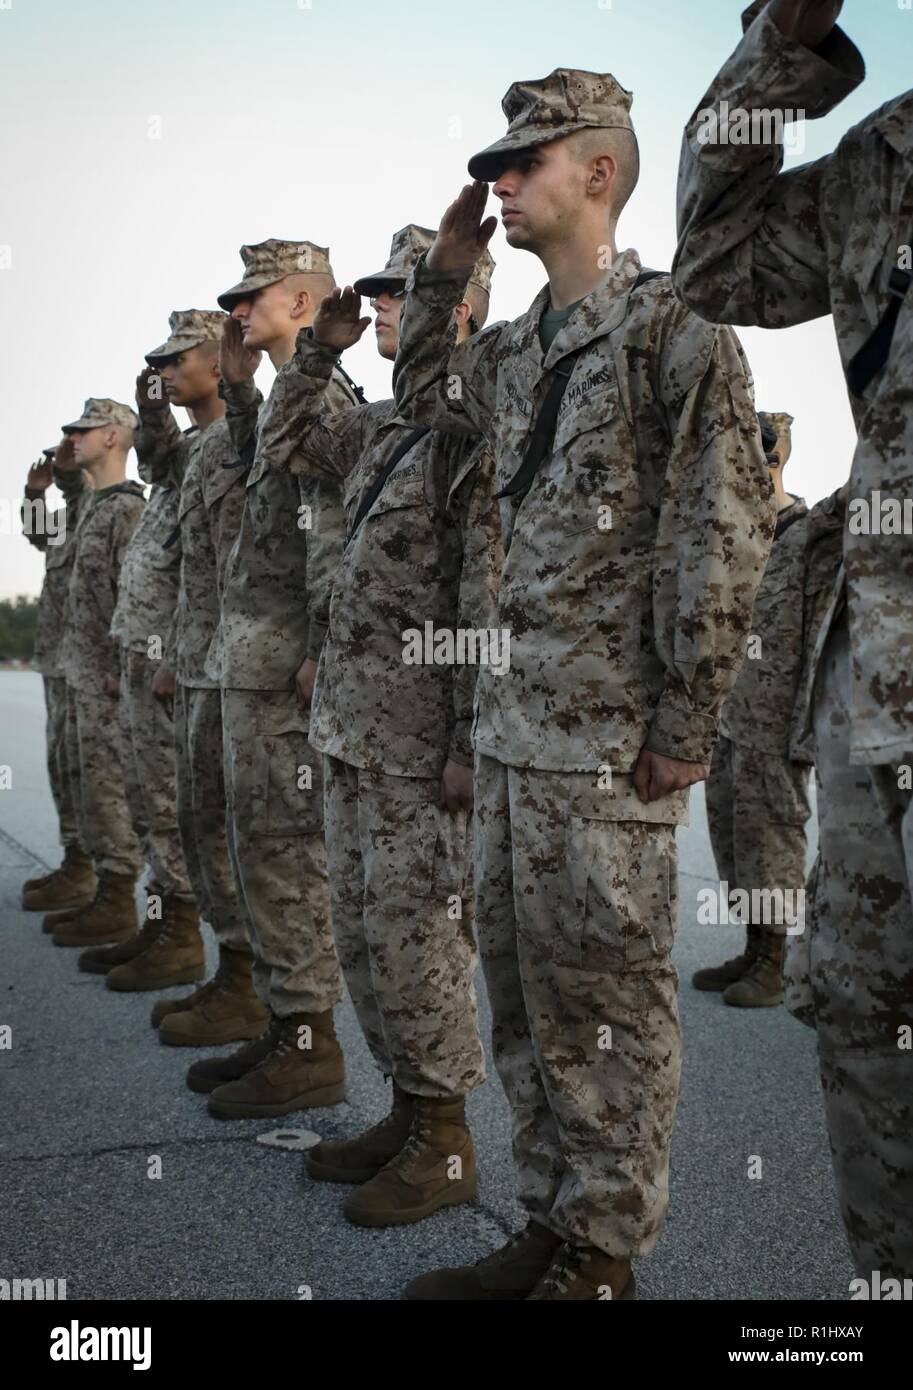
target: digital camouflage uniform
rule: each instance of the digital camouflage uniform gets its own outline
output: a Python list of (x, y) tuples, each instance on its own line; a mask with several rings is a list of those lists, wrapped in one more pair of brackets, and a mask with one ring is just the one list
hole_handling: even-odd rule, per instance
[[(847, 523), (844, 558), (800, 695), (798, 728), (814, 730), (819, 801), (820, 849), (809, 956), (820, 1064), (839, 1198), (858, 1273), (913, 1275), (913, 1052), (900, 1045), (903, 1027), (913, 1025), (913, 902), (913, 807), (904, 769), (913, 761), (913, 710), (908, 673), (913, 669), (913, 551), (908, 536), (885, 535)], [(780, 328), (832, 313), (845, 369), (872, 333), (890, 302), (888, 280), (913, 232), (913, 90), (891, 101), (851, 129), (833, 154), (784, 173), (777, 143), (701, 144), (696, 135), (700, 112), (725, 100), (745, 110), (803, 109), (810, 119), (825, 115), (858, 86), (865, 72), (860, 53), (838, 27), (817, 53), (784, 36), (756, 4), (744, 39), (718, 74), (686, 131), (680, 173), (676, 284), (685, 301), (706, 318)], [(902, 304), (889, 359), (861, 398), (850, 394), (859, 436), (849, 487), (848, 513), (876, 491), (889, 498), (909, 498), (913, 481), (913, 393), (908, 366), (913, 336), (913, 293)]]
[[(795, 930), (797, 905), (805, 884), (806, 824), (810, 814), (808, 798), (809, 766), (789, 757), (791, 719), (802, 666), (805, 522), (808, 512), (803, 500), (795, 499), (778, 513), (773, 547), (755, 600), (747, 656), (720, 714), (720, 732), (705, 790), (711, 842), (720, 880), (730, 893), (739, 889), (751, 894), (776, 892), (786, 914), (778, 919), (776, 905), (765, 921), (763, 911), (747, 920), (746, 972), (758, 967), (763, 972), (752, 985), (724, 992), (727, 1002), (746, 1004), (776, 999), (787, 929)], [(772, 902), (770, 898), (752, 897), (750, 902)]]
[(23, 530), (28, 542), (45, 555), (45, 575), (40, 596), (32, 662), (42, 676), (45, 696), (47, 765), (51, 790), (58, 818), (61, 842), (65, 849), (79, 845), (78, 802), (78, 784), (72, 783), (67, 757), (67, 713), (66, 680), (60, 660), (68, 587), (76, 550), (76, 533), (81, 510), (90, 492), (81, 469), (54, 469), (54, 481), (63, 494), (64, 505), (54, 510), (46, 521), (44, 512), (46, 491), (26, 488), (23, 509)]
[[(143, 865), (140, 846), (132, 824), (125, 788), (127, 762), (114, 699), (103, 691), (105, 676), (118, 677), (120, 667), (118, 645), (110, 634), (123, 560), (144, 506), (144, 492), (137, 482), (126, 481), (91, 492), (81, 507), (75, 542), (76, 551), (69, 584), (60, 659), (67, 683), (67, 752), (72, 781), (79, 784), (78, 816), (81, 842), (93, 859), (96, 869), (135, 878)], [(90, 397), (80, 420), (64, 427), (66, 431), (110, 423), (134, 426), (136, 417), (127, 406)]]
[[(136, 449), (149, 467), (174, 479), (178, 490), (172, 526), (163, 543), (163, 555), (169, 555), (177, 580), (173, 618), (168, 628), (165, 661), (175, 674), (174, 729), (177, 787), (177, 820), (186, 864), (201, 916), (209, 923), (220, 945), (247, 952), (250, 946), (228, 855), (219, 683), (206, 674), (205, 661), (219, 618), (216, 560), (202, 492), (202, 474), (221, 470), (222, 461), (235, 459), (224, 418), (215, 420), (204, 430), (180, 431), (172, 412), (140, 408), (141, 431)], [(219, 312), (194, 310), (172, 313), (170, 339), (145, 357), (152, 367), (184, 350), (218, 338), (225, 315)]]
[[(591, 1246), (620, 1261), (653, 1248), (667, 1203), (669, 1152), (679, 1080), (681, 1043), (672, 952), (677, 898), (675, 825), (687, 819), (687, 791), (642, 805), (631, 778), (642, 746), (684, 760), (709, 761), (721, 703), (732, 683), (773, 529), (770, 483), (758, 433), (749, 370), (733, 333), (704, 325), (677, 302), (667, 276), (632, 291), (641, 263), (631, 249), (621, 254), (542, 354), (539, 333), (548, 287), (514, 323), (495, 325), (447, 353), (447, 327), (468, 275), (432, 272), (420, 260), (408, 289), (395, 382), (397, 404), (407, 417), (487, 434), (494, 450), (499, 491), (515, 476), (557, 360), (578, 348), (551, 449), (525, 498), (501, 500), (505, 552), (496, 622), (511, 632), (510, 672), (479, 671), (475, 714), (477, 931), (492, 1005), (494, 1057), (510, 1103), (522, 1200), (532, 1216), (572, 1246)], [(559, 70), (541, 82), (515, 85), (502, 103), (511, 125), (506, 139), (470, 162), (470, 174), (485, 178), (497, 156), (592, 124), (630, 126), (630, 96), (609, 76)]]
[(179, 478), (150, 453), (142, 411), (134, 440), (140, 476), (150, 487), (147, 501), (124, 556), (111, 631), (120, 648), (120, 715), (125, 755), (126, 788), (135, 828), (143, 844), (150, 875), (149, 892), (189, 902), (193, 900), (177, 825), (174, 726), (171, 708), (152, 694), (152, 680), (162, 659), (175, 612), (179, 576), (178, 555), (167, 544), (177, 521), (180, 492)]
[[(339, 970), (331, 933), (323, 823), (323, 760), (308, 741), (309, 713), (299, 711), (294, 676), (305, 659), (318, 656), (323, 630), (313, 622), (313, 594), (324, 590), (342, 547), (342, 507), (337, 486), (312, 489), (285, 470), (273, 469), (257, 447), (258, 394), (252, 381), (222, 385), (235, 454), (249, 465), (241, 524), (225, 568), (217, 651), (222, 683), (222, 708), (231, 859), (247, 916), (254, 956), (254, 981), (260, 998), (277, 1017), (330, 1011), (341, 996)], [(310, 244), (272, 241), (241, 249), (246, 271), (243, 282), (218, 298), (229, 308), (240, 296), (306, 268), (298, 259), (303, 251), (314, 254), (308, 270), (330, 272), (326, 252)], [(327, 391), (326, 408), (332, 412), (351, 407), (356, 398), (338, 373)], [(308, 529), (315, 512), (320, 526)]]
[[(471, 438), (428, 432), (403, 454), (345, 548), (334, 581), (314, 607), (328, 622), (312, 704), (311, 743), (326, 756), (326, 836), (334, 938), (361, 1027), (378, 1067), (410, 1095), (444, 1098), (464, 1095), (485, 1076), (474, 989), (475, 945), (472, 931), (470, 826), (465, 812), (450, 813), (439, 805), (442, 772), (448, 760), (472, 767), (470, 731), (477, 666), (413, 665), (404, 662), (404, 633), (432, 624), (445, 632), (486, 627), (497, 581), (498, 515), (493, 497), (491, 456)], [(347, 535), (369, 490), (391, 456), (414, 432), (388, 400), (325, 415), (321, 409), (337, 356), (305, 330), (299, 336), (295, 354), (279, 373), (260, 430), (260, 451), (274, 469), (287, 466), (298, 476), (342, 485)], [(359, 293), (371, 293), (374, 281), (403, 283), (417, 256), (435, 235), (411, 225), (395, 235), (388, 264), (380, 274), (355, 283)]]

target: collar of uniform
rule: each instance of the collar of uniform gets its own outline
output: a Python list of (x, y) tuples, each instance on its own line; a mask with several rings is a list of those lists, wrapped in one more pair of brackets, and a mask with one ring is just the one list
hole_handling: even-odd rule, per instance
[[(542, 362), (543, 370), (550, 370), (558, 360), (589, 343), (606, 335), (619, 325), (625, 317), (631, 289), (641, 269), (640, 259), (636, 251), (629, 249), (619, 254), (602, 282), (585, 298), (576, 311), (557, 334)], [(541, 311), (536, 315), (535, 328), (538, 343), (538, 326)]]
[(95, 491), (92, 496), (99, 501), (119, 493), (125, 493), (138, 496), (145, 499), (145, 493), (142, 485), (134, 480), (128, 479), (123, 481)]
[(913, 154), (913, 89), (898, 100), (889, 104), (875, 119), (874, 124), (880, 133), (897, 152), (908, 158)]

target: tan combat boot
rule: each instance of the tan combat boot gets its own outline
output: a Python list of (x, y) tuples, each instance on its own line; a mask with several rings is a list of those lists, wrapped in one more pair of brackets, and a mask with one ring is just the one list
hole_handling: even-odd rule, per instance
[[(252, 955), (246, 951), (229, 950), (221, 947), (219, 968), (214, 978), (184, 1000), (158, 1001), (168, 1009), (160, 1018), (159, 1037), (161, 1042), (169, 1046), (210, 1047), (259, 1038), (269, 1024), (270, 1016), (255, 992), (252, 979)], [(153, 1019), (159, 1007), (158, 1002), (153, 1011)]]
[(124, 941), (138, 932), (138, 921), (134, 896), (135, 882), (133, 876), (102, 871), (99, 877), (98, 887), (93, 903), (55, 925), (52, 938), (55, 945), (65, 947), (87, 947), (107, 942)]
[(761, 929), (755, 926), (748, 926), (746, 933), (746, 942), (744, 950), (740, 955), (716, 967), (710, 967), (699, 970), (692, 975), (692, 984), (694, 988), (704, 991), (722, 992), (731, 984), (739, 979), (749, 971), (757, 958), (760, 947)]
[(64, 860), (58, 868), (42, 878), (29, 881), (23, 888), (22, 906), (25, 910), (51, 912), (67, 910), (76, 911), (92, 903), (97, 887), (97, 881), (91, 858), (76, 845), (65, 846)]
[(186, 1079), (188, 1088), (196, 1093), (208, 1094), (220, 1086), (239, 1079), (265, 1059), (278, 1043), (281, 1029), (281, 1019), (272, 1016), (265, 1032), (255, 1039), (245, 1043), (227, 1057), (204, 1058), (189, 1067)]
[(134, 936), (123, 942), (112, 945), (92, 948), (82, 952), (78, 959), (78, 968), (88, 973), (106, 974), (115, 967), (126, 963), (151, 946), (162, 930), (163, 924), (160, 920), (151, 920), (147, 918)]
[(384, 1119), (356, 1137), (341, 1141), (322, 1141), (308, 1151), (305, 1156), (305, 1169), (310, 1177), (322, 1181), (349, 1183), (364, 1183), (377, 1175), (381, 1168), (400, 1153), (408, 1139), (412, 1124), (415, 1106), (413, 1097), (399, 1087), (394, 1080), (392, 1109)]
[(402, 1298), (406, 1300), (435, 1301), (519, 1301), (528, 1297), (549, 1268), (556, 1252), (562, 1244), (561, 1238), (537, 1221), (530, 1219), (525, 1229), (509, 1238), (505, 1245), (472, 1265), (441, 1269), (415, 1278), (404, 1289)]
[(162, 929), (149, 947), (109, 972), (106, 981), (106, 987), (115, 991), (136, 992), (167, 988), (176, 985), (193, 983), (202, 979), (205, 973), (205, 954), (196, 905), (167, 896), (163, 903)]
[(345, 1075), (343, 1055), (336, 1038), (332, 1010), (317, 1014), (297, 1013), (281, 1018), (277, 1033), (277, 1043), (261, 1062), (237, 1080), (218, 1087), (210, 1094), (208, 1105), (210, 1113), (220, 1118), (264, 1118), (278, 1116), (302, 1109), (335, 1105), (345, 1099)]
[(613, 1258), (593, 1246), (575, 1246), (565, 1243), (556, 1252), (549, 1268), (526, 1301), (629, 1301), (636, 1299), (636, 1284), (630, 1261)]
[(422, 1219), (442, 1207), (456, 1205), (474, 1199), (477, 1189), (474, 1147), (465, 1120), (465, 1102), (463, 1097), (445, 1100), (417, 1096), (410, 1135), (404, 1147), (370, 1180), (350, 1195), (344, 1206), (344, 1216), (354, 1225), (376, 1227), (411, 1223)]
[(746, 1008), (772, 1007), (781, 1004), (784, 998), (782, 973), (785, 938), (776, 932), (764, 929), (759, 954), (747, 972), (739, 979), (729, 985), (723, 993), (723, 1000), (727, 1005)]

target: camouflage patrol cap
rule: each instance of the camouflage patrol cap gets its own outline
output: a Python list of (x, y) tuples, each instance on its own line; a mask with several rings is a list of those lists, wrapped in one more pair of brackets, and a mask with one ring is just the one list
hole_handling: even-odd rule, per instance
[(794, 419), (791, 415), (785, 412), (759, 412), (759, 419), (773, 430), (778, 438), (782, 436), (789, 437)]
[[(371, 297), (386, 290), (401, 292), (417, 261), (429, 249), (436, 237), (436, 231), (413, 224), (409, 224), (394, 234), (387, 263), (383, 270), (355, 281), (353, 287), (358, 294)], [(495, 263), (487, 248), (474, 266), (470, 281), (489, 294)]]
[(145, 355), (146, 362), (151, 366), (161, 363), (207, 341), (220, 341), (222, 328), (227, 316), (222, 311), (189, 309), (182, 311), (173, 311), (169, 317), (169, 337), (164, 343)]
[(218, 303), (228, 313), (239, 302), (258, 290), (294, 274), (311, 273), (333, 274), (329, 259), (329, 248), (318, 246), (308, 241), (284, 241), (271, 238), (259, 244), (240, 247), (240, 254), (245, 268), (242, 281), (216, 298)]
[(502, 109), (509, 122), (506, 135), (470, 159), (468, 169), (472, 178), (493, 181), (498, 177), (515, 153), (561, 138), (586, 128), (622, 128), (634, 131), (630, 115), (632, 93), (623, 88), (612, 75), (572, 69), (557, 69), (543, 79), (517, 82), (511, 86), (502, 101)]
[(82, 431), (108, 425), (118, 425), (134, 431), (139, 419), (130, 407), (108, 398), (88, 398), (85, 402), (82, 415), (78, 420), (62, 426), (62, 431), (66, 434), (76, 431)]

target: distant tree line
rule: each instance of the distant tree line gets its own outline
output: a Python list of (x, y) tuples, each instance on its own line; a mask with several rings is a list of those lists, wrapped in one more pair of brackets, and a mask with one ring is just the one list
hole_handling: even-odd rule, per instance
[(20, 595), (12, 599), (0, 599), (0, 661), (18, 660), (29, 660), (32, 655), (37, 624), (38, 610), (38, 600), (33, 597)]

